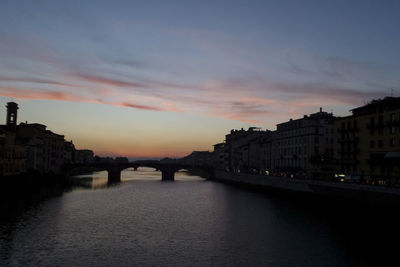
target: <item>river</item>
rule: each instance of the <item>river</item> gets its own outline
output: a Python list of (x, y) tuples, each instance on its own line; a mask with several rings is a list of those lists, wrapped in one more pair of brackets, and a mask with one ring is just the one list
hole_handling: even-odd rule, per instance
[(252, 191), (211, 181), (183, 172), (177, 173), (175, 182), (162, 182), (159, 172), (146, 168), (141, 168), (136, 172), (129, 170), (123, 171), (121, 183), (107, 185), (106, 171), (80, 177), (80, 184), (59, 195), (38, 201), (32, 200), (4, 204), (0, 224), (0, 266), (7, 266), (360, 266), (380, 264), (397, 259), (391, 255), (397, 252), (397, 245), (389, 245), (390, 241), (399, 241), (398, 225), (389, 217), (382, 216), (380, 212), (354, 207), (332, 207), (332, 203), (317, 203), (313, 200), (300, 200)]

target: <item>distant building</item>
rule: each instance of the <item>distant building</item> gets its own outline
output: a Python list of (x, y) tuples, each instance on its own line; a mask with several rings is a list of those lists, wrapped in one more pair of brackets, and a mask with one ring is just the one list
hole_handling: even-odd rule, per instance
[(27, 158), (27, 170), (37, 171), (41, 173), (52, 173), (59, 174), (61, 171), (64, 164), (64, 144), (65, 140), (63, 135), (56, 134), (49, 130), (47, 130), (45, 125), (35, 123), (31, 124), (25, 123), (21, 123), (17, 128), (17, 139), (19, 143), (25, 147)]
[(110, 163), (114, 162), (114, 158), (110, 157), (106, 157), (94, 156), (94, 162), (99, 163)]
[(26, 172), (26, 168), (25, 166), (26, 160), (24, 147), (21, 146), (15, 143), (15, 133), (6, 131), (4, 129), (0, 129), (0, 177), (18, 175)]
[(208, 166), (212, 166), (213, 162), (213, 153), (208, 151), (193, 151), (191, 154), (179, 160), (185, 164), (187, 164), (193, 166), (202, 166), (206, 165)]
[(129, 161), (127, 157), (116, 157), (115, 160), (115, 162), (122, 163), (128, 163)]
[(6, 125), (7, 129), (10, 130), (15, 130), (15, 129), (17, 125), (17, 112), (19, 108), (18, 109), (18, 104), (14, 102), (8, 102), (6, 108), (7, 108)]
[(64, 141), (64, 162), (68, 164), (73, 163), (75, 160), (75, 150), (76, 150), (74, 145), (72, 141)]
[(338, 164), (337, 173), (355, 180), (362, 180), (368, 183), (399, 183), (400, 175), (400, 97), (387, 97), (380, 100), (374, 100), (368, 104), (352, 110), (352, 115), (347, 117), (341, 118), (335, 121), (335, 132), (336, 136), (335, 149), (335, 156)]
[(6, 121), (6, 125), (1, 125), (0, 128), (0, 176), (11, 176), (18, 175), (22, 173), (26, 172), (26, 157), (24, 147), (18, 144), (16, 138), (16, 133), (17, 113), (18, 107), (17, 103), (13, 102), (8, 102), (6, 107), (7, 109)]
[(335, 117), (330, 113), (324, 112), (320, 108), (320, 112), (314, 113), (299, 119), (286, 121), (277, 125), (277, 129), (274, 133), (272, 148), (272, 163), (274, 172), (285, 176), (311, 178), (333, 178), (333, 149), (334, 145), (333, 132), (333, 122)]
[(227, 170), (228, 168), (228, 157), (227, 148), (225, 143), (219, 143), (214, 145), (213, 160), (212, 164), (214, 168), (218, 169), (222, 169)]
[(82, 149), (80, 150), (75, 150), (75, 154), (74, 159), (75, 159), (75, 163), (79, 163), (83, 164), (90, 163), (94, 162), (94, 152), (91, 150), (86, 149)]
[[(273, 157), (274, 147), (273, 148), (274, 141), (275, 131), (269, 131), (267, 130), (265, 134), (259, 139), (258, 140), (258, 144), (260, 147), (259, 153), (252, 156), (253, 158), (258, 156), (260, 167), (259, 166), (260, 174), (268, 175), (272, 175), (272, 173), (274, 168), (273, 161), (274, 155)], [(251, 149), (252, 151), (256, 151), (255, 149)]]
[(228, 164), (227, 169), (234, 172), (259, 172), (262, 167), (260, 159), (261, 151), (260, 145), (263, 139), (270, 134), (270, 131), (263, 131), (258, 128), (254, 127), (250, 127), (247, 131), (242, 128), (241, 130), (232, 130), (225, 138), (226, 153), (227, 159)]
[[(8, 102), (7, 107), (6, 125), (0, 125), (0, 175), (5, 176), (9, 176), (19, 174), (26, 172), (35, 172), (43, 174), (51, 173), (56, 174), (61, 174), (64, 164), (71, 163), (75, 160), (75, 148), (72, 142), (66, 142), (64, 136), (55, 133), (46, 129), (46, 125), (35, 123), (21, 123), (17, 126), (17, 113), (19, 108), (17, 103), (13, 102)], [(80, 156), (90, 161), (90, 156)], [(93, 152), (91, 152), (91, 158), (93, 158)]]

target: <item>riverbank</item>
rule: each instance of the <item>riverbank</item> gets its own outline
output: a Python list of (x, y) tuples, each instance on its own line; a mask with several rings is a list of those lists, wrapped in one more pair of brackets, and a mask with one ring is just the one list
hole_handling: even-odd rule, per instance
[(216, 170), (213, 179), (220, 182), (232, 184), (254, 189), (276, 193), (282, 193), (299, 196), (323, 198), (343, 202), (358, 202), (362, 204), (367, 204), (377, 206), (384, 206), (389, 208), (394, 207), (400, 207), (400, 189), (382, 186), (359, 184), (354, 184), (338, 182), (333, 182), (313, 180), (305, 180), (268, 176), (248, 174), (242, 174), (226, 172), (221, 170)]
[(60, 191), (72, 184), (72, 178), (66, 175), (46, 174), (35, 173), (33, 172), (31, 173), (26, 173), (19, 175), (3, 177), (0, 177), (0, 190), (1, 198), (9, 197), (10, 196), (27, 195), (34, 194), (38, 192), (46, 191), (48, 188), (51, 192), (55, 188), (59, 188)]

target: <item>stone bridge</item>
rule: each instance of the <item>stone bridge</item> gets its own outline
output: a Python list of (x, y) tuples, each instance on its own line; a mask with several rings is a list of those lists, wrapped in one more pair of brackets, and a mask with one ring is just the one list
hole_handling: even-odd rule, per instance
[(135, 171), (140, 167), (150, 167), (155, 169), (161, 171), (161, 177), (162, 181), (174, 181), (175, 172), (176, 172), (182, 169), (201, 169), (211, 174), (211, 168), (204, 166), (194, 166), (186, 164), (171, 162), (166, 163), (158, 161), (137, 161), (133, 162), (99, 162), (83, 164), (71, 164), (66, 167), (66, 171), (74, 169), (81, 167), (92, 167), (100, 170), (104, 170), (108, 172), (108, 182), (117, 182), (121, 181), (121, 171), (128, 168), (134, 168)]

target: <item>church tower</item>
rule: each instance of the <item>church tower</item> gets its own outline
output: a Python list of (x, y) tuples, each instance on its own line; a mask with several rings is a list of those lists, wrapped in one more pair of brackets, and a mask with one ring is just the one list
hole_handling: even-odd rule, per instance
[(13, 128), (16, 127), (17, 123), (17, 116), (18, 104), (14, 102), (8, 102), (6, 108), (7, 106), (7, 114), (6, 123), (7, 127)]

